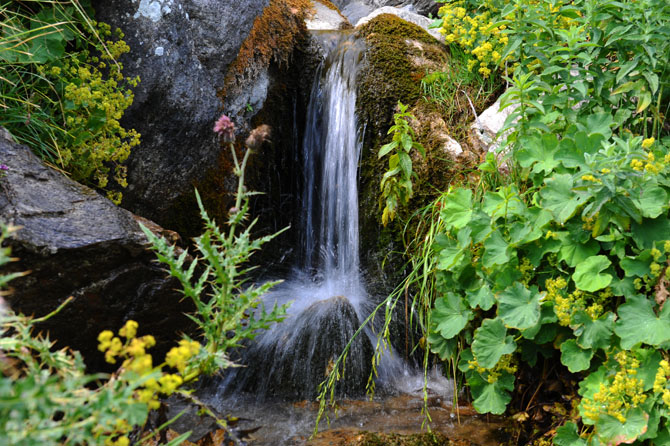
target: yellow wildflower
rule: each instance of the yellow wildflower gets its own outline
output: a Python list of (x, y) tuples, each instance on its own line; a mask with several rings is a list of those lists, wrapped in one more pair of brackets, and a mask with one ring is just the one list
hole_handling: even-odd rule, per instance
[(135, 337), (137, 332), (138, 324), (137, 322), (132, 320), (128, 320), (124, 326), (119, 331), (119, 335), (124, 337), (127, 339), (131, 339)]
[(643, 140), (642, 144), (642, 148), (647, 149), (652, 146), (655, 141), (655, 139), (654, 137), (650, 137)]

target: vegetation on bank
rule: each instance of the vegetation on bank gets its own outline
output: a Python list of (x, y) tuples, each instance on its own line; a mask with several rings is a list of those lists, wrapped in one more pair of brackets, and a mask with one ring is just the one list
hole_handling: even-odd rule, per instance
[(129, 51), (120, 30), (112, 31), (108, 25), (93, 21), (90, 0), (72, 0), (57, 2), (43, 0), (0, 2), (0, 125), (6, 128), (18, 141), (27, 145), (47, 163), (65, 172), (76, 180), (106, 192), (107, 196), (117, 204), (121, 199), (121, 189), (127, 186), (125, 162), (132, 148), (139, 144), (140, 135), (134, 130), (123, 128), (119, 122), (125, 110), (133, 103), (132, 89), (140, 79), (124, 77), (119, 57)]
[[(181, 283), (184, 296), (194, 302), (197, 311), (189, 316), (197, 325), (197, 336), (195, 340), (185, 335), (166, 355), (164, 361), (157, 365), (148, 350), (157, 342), (152, 335), (137, 337), (138, 323), (130, 320), (115, 334), (107, 329), (98, 336), (99, 348), (108, 363), (120, 365), (114, 374), (87, 374), (81, 354), (65, 349), (54, 351), (52, 342), (44, 335), (35, 333), (40, 323), (57, 313), (69, 300), (49, 315), (36, 319), (15, 314), (0, 301), (0, 437), (0, 443), (16, 445), (84, 445), (127, 446), (131, 444), (155, 444), (161, 430), (169, 425), (174, 419), (161, 426), (147, 426), (149, 412), (160, 407), (161, 399), (176, 392), (216, 419), (214, 414), (191, 395), (186, 386), (204, 375), (213, 375), (234, 365), (226, 353), (245, 340), (254, 338), (258, 331), (283, 318), (285, 307), (275, 307), (268, 312), (260, 306), (260, 296), (275, 284), (270, 282), (258, 287), (245, 283), (248, 259), (272, 236), (254, 240), (251, 236), (252, 223), (247, 225), (249, 194), (243, 186), (245, 168), (251, 149), (247, 149), (242, 162), (237, 162), (231, 137), (229, 144), (235, 163), (235, 173), (239, 179), (235, 210), (231, 210), (226, 230), (220, 229), (199, 204), (206, 231), (193, 241), (201, 257), (195, 259), (142, 227), (157, 253), (158, 258)], [(5, 293), (9, 281), (24, 273), (0, 275), (0, 292)], [(10, 261), (9, 248), (0, 248), (0, 267)], [(170, 446), (181, 444), (189, 436), (189, 431), (166, 443)], [(227, 131), (224, 136), (234, 135), (232, 124), (226, 117)], [(3, 226), (0, 243), (9, 235), (9, 229)], [(226, 420), (217, 419), (220, 427), (228, 430)], [(220, 124), (222, 117), (215, 130), (223, 134)]]
[[(506, 124), (506, 142), (497, 157), (487, 156), (478, 181), (452, 187), (415, 216), (428, 221), (408, 249), (414, 270), (390, 300), (395, 306), (406, 289), (415, 291), (411, 310), (429, 348), (450, 373), (467, 384), (475, 408), (482, 413), (502, 414), (508, 409), (520, 425), (538, 415), (545, 403), (552, 414), (543, 431), (519, 440), (536, 444), (587, 445), (670, 441), (669, 404), (670, 312), (667, 306), (670, 254), (670, 122), (670, 5), (653, 1), (494, 1), (445, 1), (438, 23), (447, 41), (471, 57), (466, 66), (485, 76), (501, 75), (510, 86), (501, 99), (502, 108), (514, 109)], [(574, 390), (564, 385), (560, 396), (544, 388), (554, 381), (576, 381)], [(425, 366), (432, 360), (426, 353)]]

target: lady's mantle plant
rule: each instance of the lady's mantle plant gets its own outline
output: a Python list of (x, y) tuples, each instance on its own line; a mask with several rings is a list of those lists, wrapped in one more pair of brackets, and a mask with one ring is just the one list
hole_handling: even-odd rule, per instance
[(577, 408), (552, 439), (558, 445), (641, 444), (648, 439), (656, 444), (670, 443), (670, 354), (670, 307), (666, 302), (670, 292), (670, 141), (666, 119), (670, 86), (670, 6), (664, 1), (519, 1), (502, 4), (496, 25), (510, 39), (501, 58), (510, 57), (518, 63), (501, 104), (516, 107), (507, 123), (514, 131), (508, 139), (509, 165), (517, 170), (516, 182), (484, 193), (464, 188), (452, 188), (438, 200), (437, 234), (432, 245), (437, 296), (431, 316), (429, 346), (442, 360), (454, 360), (465, 377), (478, 412), (502, 414), (511, 400), (519, 363), (533, 367), (541, 361), (555, 358), (569, 371), (581, 375)]

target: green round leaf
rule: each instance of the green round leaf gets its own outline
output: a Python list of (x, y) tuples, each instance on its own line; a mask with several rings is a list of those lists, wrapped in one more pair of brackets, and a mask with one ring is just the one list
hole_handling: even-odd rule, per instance
[(432, 313), (431, 318), (436, 327), (435, 331), (440, 333), (446, 339), (450, 339), (459, 334), (462, 329), (466, 326), (467, 322), (474, 317), (472, 311), (467, 308), (461, 297), (453, 293), (449, 292), (445, 297), (437, 299), (435, 303), (435, 308)]
[(475, 331), (474, 340), (472, 344), (472, 350), (480, 366), (489, 369), (494, 367), (498, 362), (501, 356), (515, 352), (516, 344), (512, 336), (507, 336), (507, 330), (502, 321), (503, 320), (497, 319), (485, 319), (480, 327)]
[(619, 319), (616, 324), (614, 331), (621, 339), (621, 348), (628, 349), (639, 343), (645, 343), (657, 347), (664, 343), (670, 341), (670, 305), (665, 305), (658, 316), (654, 313), (654, 305), (651, 300), (642, 295), (634, 295), (627, 298), (627, 301), (618, 308), (618, 313)]
[(459, 188), (447, 194), (441, 213), (441, 217), (445, 222), (447, 229), (455, 228), (459, 229), (466, 225), (470, 220), (472, 215), (472, 193), (471, 189)]
[(595, 292), (608, 286), (611, 282), (613, 278), (610, 274), (603, 274), (602, 271), (606, 269), (611, 265), (611, 261), (606, 256), (600, 255), (589, 257), (577, 266), (572, 276), (578, 289), (589, 292)]
[(571, 339), (562, 343), (560, 348), (561, 352), (561, 362), (568, 367), (568, 370), (573, 373), (579, 372), (588, 369), (593, 355), (593, 350), (589, 349), (584, 350), (578, 346), (576, 340)]
[(540, 317), (540, 299), (541, 295), (537, 292), (533, 293), (522, 284), (517, 281), (513, 286), (506, 289), (499, 296), (498, 315), (504, 322), (507, 327), (516, 328), (522, 330), (535, 326), (538, 322)]

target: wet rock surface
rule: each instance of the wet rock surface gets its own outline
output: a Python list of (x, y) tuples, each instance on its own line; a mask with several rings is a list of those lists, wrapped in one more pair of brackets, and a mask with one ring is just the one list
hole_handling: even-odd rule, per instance
[[(68, 346), (82, 352), (90, 369), (99, 370), (109, 367), (97, 349), (97, 334), (106, 329), (117, 331), (127, 319), (141, 320), (140, 334), (153, 334), (157, 341), (156, 353), (165, 352), (179, 331), (189, 329), (189, 323), (183, 313), (191, 308), (181, 301), (181, 296), (176, 290), (177, 282), (168, 278), (162, 268), (154, 262), (155, 256), (151, 251), (134, 215), (120, 208), (90, 189), (67, 178), (59, 172), (45, 166), (27, 147), (16, 144), (0, 131), (0, 158), (10, 168), (0, 180), (0, 217), (4, 222), (20, 228), (9, 240), (13, 256), (20, 259), (8, 266), (13, 271), (31, 271), (28, 275), (12, 281), (13, 293), (6, 297), (13, 310), (29, 315), (44, 316), (55, 309), (71, 295), (74, 299), (63, 311), (39, 327), (50, 333), (51, 338), (59, 341), (58, 346)], [(161, 234), (163, 229), (154, 224), (152, 230)], [(164, 232), (175, 240), (177, 234)]]
[[(239, 389), (251, 392), (261, 397), (280, 396), (293, 399), (312, 398), (316, 395), (318, 386), (327, 376), (334, 366), (335, 362), (361, 324), (354, 308), (344, 296), (336, 296), (329, 299), (316, 302), (300, 313), (289, 318), (260, 336), (245, 354), (240, 362), (251, 366), (233, 371), (236, 375), (227, 387), (233, 390)], [(360, 335), (352, 342), (342, 379), (337, 385), (337, 392), (341, 395), (360, 395), (364, 393), (367, 380), (371, 369), (372, 345), (366, 335)]]

